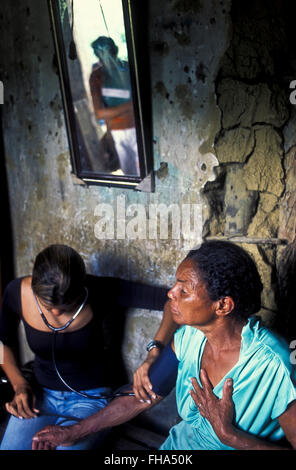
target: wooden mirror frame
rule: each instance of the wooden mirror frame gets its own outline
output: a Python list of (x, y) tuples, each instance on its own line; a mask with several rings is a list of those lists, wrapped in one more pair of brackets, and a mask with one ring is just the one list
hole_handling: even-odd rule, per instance
[(122, 5), (129, 65), (130, 69), (131, 92), (133, 101), (140, 170), (140, 176), (134, 175), (120, 175), (94, 170), (85, 169), (83, 163), (83, 153), (87, 152), (85, 143), (88, 143), (79, 123), (75, 111), (71, 87), (71, 80), (69, 70), (69, 44), (66, 44), (59, 9), (59, 0), (48, 0), (49, 9), (55, 48), (56, 60), (59, 74), (62, 97), (73, 173), (86, 184), (95, 184), (107, 186), (131, 188), (142, 191), (154, 191), (152, 147), (152, 124), (151, 101), (150, 69), (148, 39), (148, 0), (121, 0)]

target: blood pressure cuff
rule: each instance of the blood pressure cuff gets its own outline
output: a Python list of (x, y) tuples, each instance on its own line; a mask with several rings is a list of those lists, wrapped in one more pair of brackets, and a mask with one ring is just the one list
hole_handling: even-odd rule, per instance
[(179, 362), (172, 348), (170, 342), (163, 350), (156, 360), (151, 366), (149, 370), (149, 376), (152, 386), (152, 390), (158, 395), (164, 397), (168, 395), (174, 387), (176, 383)]

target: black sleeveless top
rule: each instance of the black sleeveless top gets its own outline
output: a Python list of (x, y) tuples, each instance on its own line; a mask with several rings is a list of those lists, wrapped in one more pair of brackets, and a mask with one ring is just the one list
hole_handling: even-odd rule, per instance
[[(141, 308), (155, 310), (162, 310), (167, 297), (168, 290), (164, 288), (145, 285), (110, 277), (100, 277), (87, 275), (86, 284), (89, 293), (88, 300), (93, 312), (93, 318), (84, 326), (78, 330), (61, 333), (57, 334), (55, 353), (58, 368), (64, 380), (75, 389), (82, 390), (111, 385), (107, 382), (105, 351), (104, 322), (110, 313), (118, 315), (118, 323), (115, 318), (115, 328), (121, 325), (120, 317), (123, 313), (125, 308)], [(21, 282), (23, 278), (19, 278), (10, 282), (4, 292), (0, 316), (0, 340), (8, 346), (14, 346), (19, 320), (23, 321), (28, 344), (35, 355), (34, 366), (34, 371), (37, 382), (44, 387), (56, 390), (68, 390), (58, 377), (54, 369), (51, 356), (53, 333), (38, 330), (30, 326), (22, 317), (21, 298)], [(116, 367), (113, 373), (116, 374)]]

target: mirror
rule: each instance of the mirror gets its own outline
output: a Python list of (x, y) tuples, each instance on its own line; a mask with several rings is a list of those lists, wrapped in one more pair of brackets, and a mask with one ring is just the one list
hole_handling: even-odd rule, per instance
[(147, 29), (146, 22), (148, 1), (126, 0), (49, 0), (49, 6), (66, 121), (73, 171), (77, 177), (86, 182), (112, 186), (129, 187), (140, 190), (153, 191), (150, 93)]

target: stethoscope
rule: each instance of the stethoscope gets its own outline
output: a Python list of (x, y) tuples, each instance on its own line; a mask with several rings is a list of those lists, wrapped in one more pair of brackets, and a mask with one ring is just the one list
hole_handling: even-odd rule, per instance
[(52, 345), (52, 359), (55, 371), (63, 384), (71, 391), (77, 394), (86, 398), (93, 399), (100, 399), (104, 398), (106, 399), (113, 398), (121, 396), (135, 396), (135, 394), (131, 392), (118, 392), (107, 394), (101, 394), (97, 396), (91, 395), (77, 390), (70, 386), (64, 379), (61, 375), (59, 371), (57, 366), (55, 357), (56, 341), (57, 333), (64, 330), (70, 326), (71, 324), (77, 317), (84, 307), (88, 298), (88, 291), (85, 286), (86, 295), (84, 300), (76, 312), (71, 319), (62, 326), (57, 328), (51, 325), (48, 321), (41, 309), (39, 304), (37, 298), (34, 293), (33, 293), (36, 304), (39, 312), (43, 321), (48, 328), (53, 332)]

